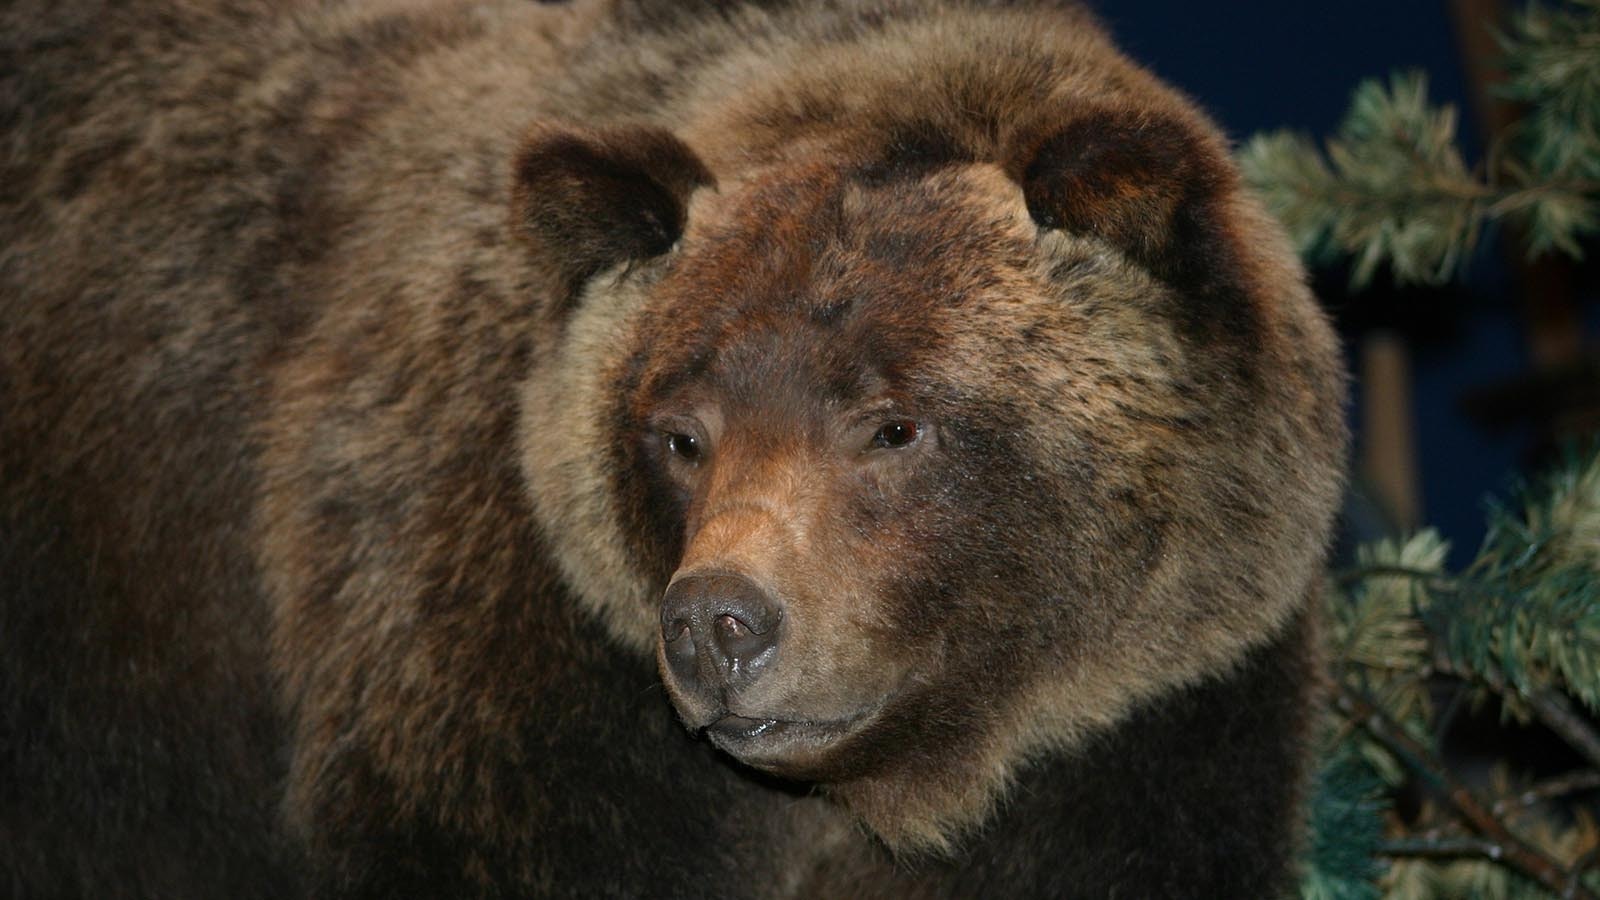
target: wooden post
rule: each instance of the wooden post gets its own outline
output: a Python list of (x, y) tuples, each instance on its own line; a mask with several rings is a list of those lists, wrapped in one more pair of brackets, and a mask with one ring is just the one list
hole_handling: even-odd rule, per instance
[(1422, 520), (1422, 508), (1415, 442), (1409, 355), (1404, 339), (1396, 332), (1380, 329), (1365, 335), (1360, 346), (1360, 375), (1363, 394), (1361, 471), (1380, 505), (1400, 530), (1409, 531), (1419, 526)]

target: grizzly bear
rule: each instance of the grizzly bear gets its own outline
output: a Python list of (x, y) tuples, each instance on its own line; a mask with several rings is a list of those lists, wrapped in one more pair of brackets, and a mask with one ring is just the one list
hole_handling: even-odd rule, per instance
[(0, 879), (19, 897), (1269, 897), (1292, 887), (1317, 669), (1315, 599), (1345, 452), (1339, 351), (1284, 239), (1239, 181), (1222, 136), (1192, 105), (1116, 52), (1091, 17), (1068, 2), (600, 0), (556, 7), (517, 0), (177, 0), (153, 5), (15, 0), (0, 15)]

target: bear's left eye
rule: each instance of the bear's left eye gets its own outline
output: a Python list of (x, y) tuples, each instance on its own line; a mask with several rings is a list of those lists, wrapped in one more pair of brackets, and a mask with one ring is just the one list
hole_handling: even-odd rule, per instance
[(882, 425), (874, 435), (872, 441), (873, 446), (879, 448), (893, 449), (907, 446), (915, 442), (920, 435), (920, 428), (917, 422), (910, 420), (895, 420)]
[(665, 445), (671, 454), (691, 463), (698, 462), (701, 456), (701, 448), (699, 440), (692, 435), (680, 433), (665, 433), (664, 438)]

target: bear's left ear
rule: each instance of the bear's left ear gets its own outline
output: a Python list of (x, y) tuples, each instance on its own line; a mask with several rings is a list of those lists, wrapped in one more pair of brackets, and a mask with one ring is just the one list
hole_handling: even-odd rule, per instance
[(1192, 264), (1205, 256), (1215, 232), (1216, 197), (1232, 171), (1215, 142), (1185, 123), (1155, 114), (1132, 111), (1094, 111), (1022, 144), (1012, 159), (1031, 217), (1042, 227), (1095, 235), (1109, 242), (1162, 278), (1184, 277)]
[(618, 126), (599, 129), (540, 127), (530, 133), (515, 161), (511, 226), (561, 282), (563, 305), (569, 304), (587, 279), (616, 264), (660, 255), (670, 249), (682, 233), (688, 195), (698, 186), (712, 183), (712, 176), (694, 153), (671, 132), (651, 126)]

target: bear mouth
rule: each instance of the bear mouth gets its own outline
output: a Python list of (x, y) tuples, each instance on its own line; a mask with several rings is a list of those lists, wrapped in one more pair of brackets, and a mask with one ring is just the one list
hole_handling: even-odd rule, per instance
[(719, 718), (704, 729), (705, 734), (715, 746), (747, 765), (777, 775), (798, 776), (816, 765), (836, 745), (859, 728), (861, 717), (822, 722), (749, 717), (730, 713)]

